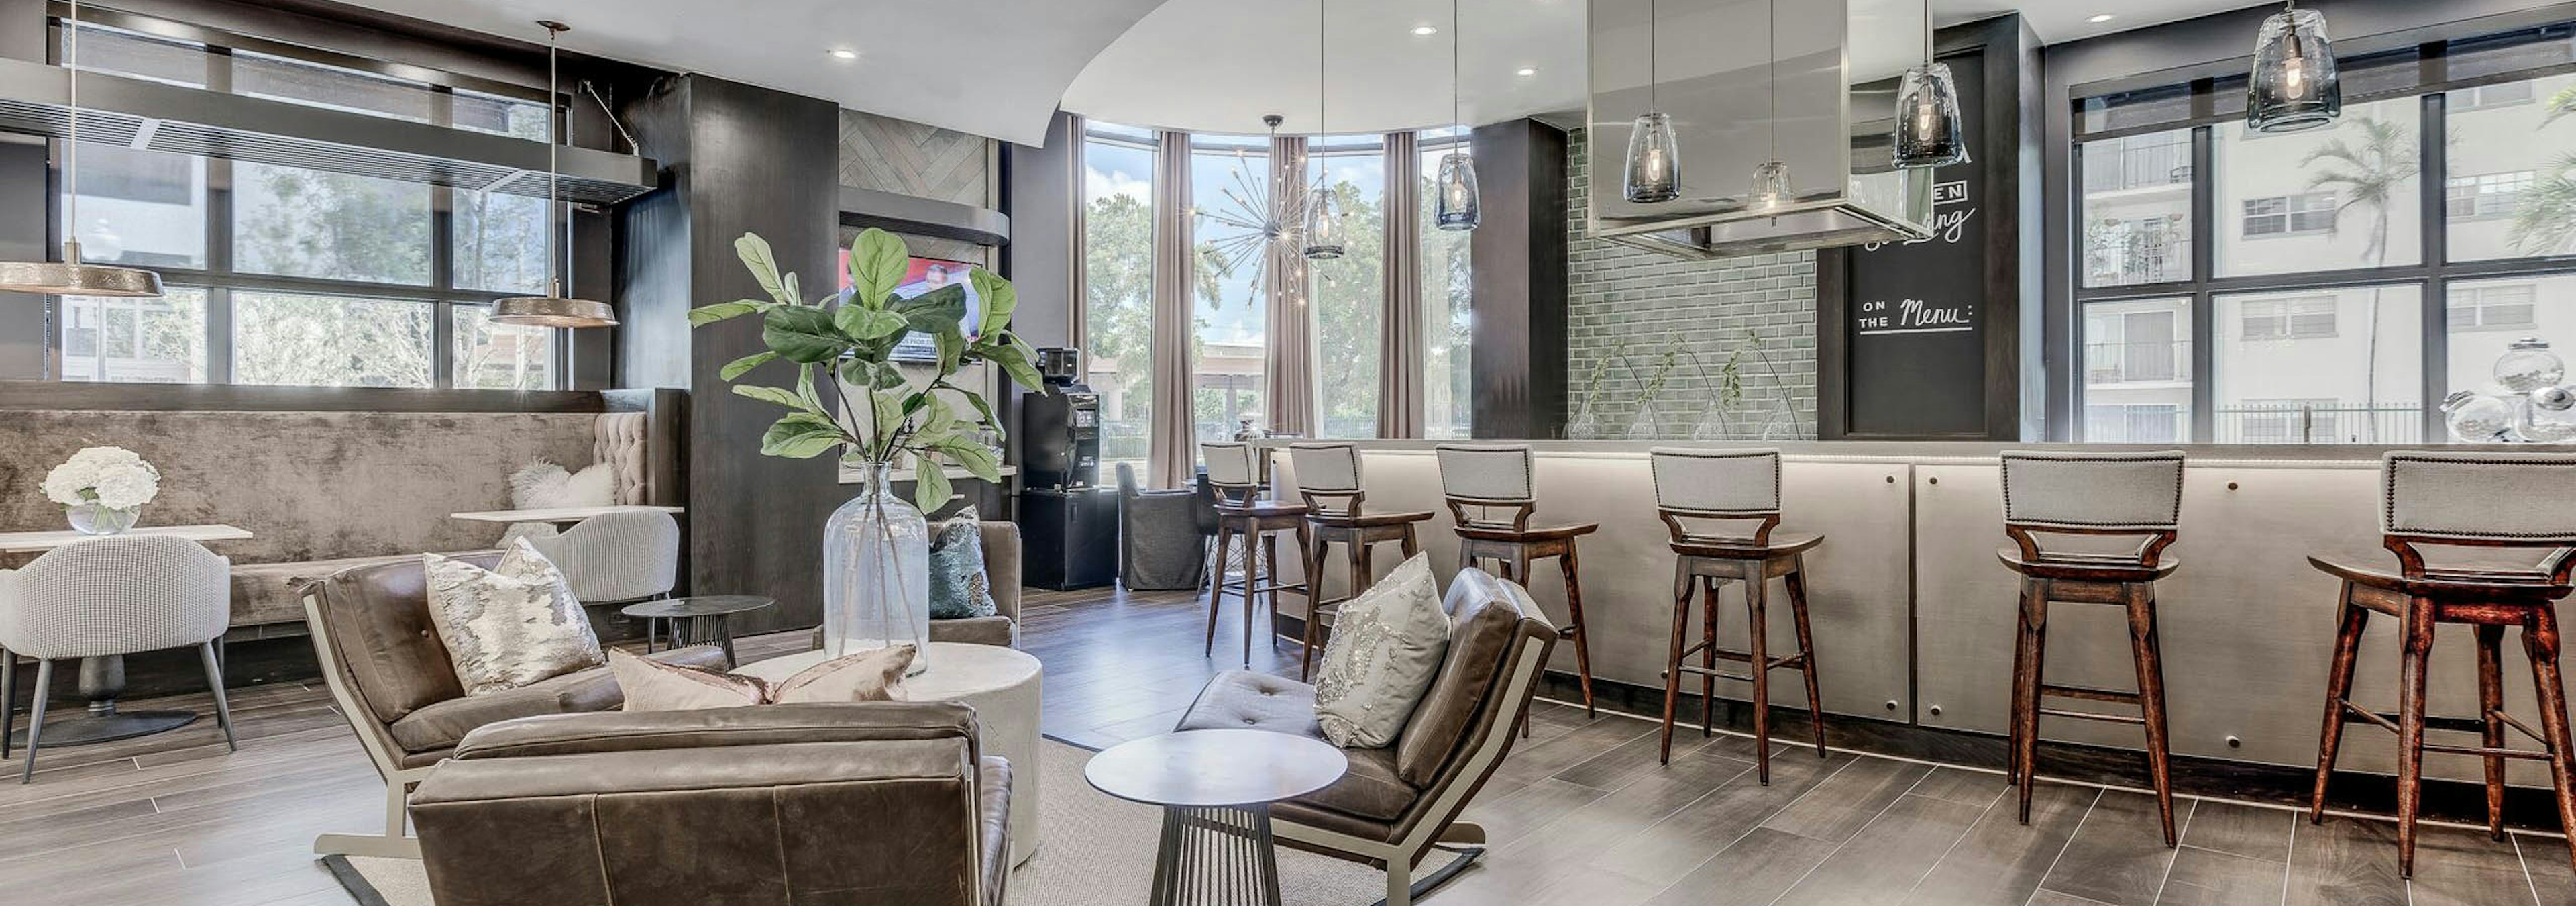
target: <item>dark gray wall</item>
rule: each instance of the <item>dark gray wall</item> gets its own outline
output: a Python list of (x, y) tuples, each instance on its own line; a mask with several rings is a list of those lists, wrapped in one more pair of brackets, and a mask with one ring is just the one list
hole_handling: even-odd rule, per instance
[[(22, 136), (0, 134), (0, 260), (47, 260), (49, 244), (48, 213), (49, 166), (47, 142)], [(50, 326), (45, 311), (49, 300), (40, 296), (0, 293), (0, 379), (38, 378), (46, 372), (44, 339)], [(0, 57), (39, 62), (47, 60), (44, 0), (0, 0)]]
[(1472, 431), (1477, 438), (1549, 438), (1562, 436), (1566, 423), (1568, 253), (1567, 206), (1568, 138), (1565, 132), (1534, 120), (1522, 119), (1475, 128), (1470, 142), (1479, 175), (1481, 223), (1472, 234)]
[(1036, 347), (1065, 346), (1071, 342), (1072, 265), (1076, 249), (1074, 217), (1080, 189), (1076, 167), (1080, 137), (1070, 134), (1071, 116), (1059, 112), (1050, 122), (1043, 147), (1008, 144), (1003, 147), (1004, 212), (1011, 217), (1013, 238), (1001, 258), (1001, 274), (1014, 282), (1018, 300), (1013, 331)]

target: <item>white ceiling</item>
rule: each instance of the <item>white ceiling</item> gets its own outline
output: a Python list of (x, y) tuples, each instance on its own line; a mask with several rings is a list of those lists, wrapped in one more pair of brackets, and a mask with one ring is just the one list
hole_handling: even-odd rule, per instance
[[(565, 49), (662, 68), (704, 73), (835, 101), (842, 106), (1022, 143), (1042, 142), (1047, 118), (1057, 106), (1104, 120), (1205, 131), (1258, 132), (1263, 113), (1283, 114), (1288, 132), (1316, 131), (1317, 0), (539, 0), (344, 0), (369, 8), (531, 41), (544, 39), (535, 19), (566, 21)], [(1467, 123), (1575, 111), (1583, 107), (1585, 0), (1458, 0), (1460, 22), (1452, 27), (1450, 0), (1329, 0), (1326, 131), (1370, 132), (1450, 123), (1450, 41), (1459, 37), (1460, 107)], [(2250, 0), (1932, 0), (1937, 21), (1946, 25), (2019, 10), (2044, 42), (2057, 43), (2254, 5)], [(859, 52), (853, 61), (828, 56), (835, 48)], [(1426, 37), (1410, 33), (1423, 24), (1440, 30)]]

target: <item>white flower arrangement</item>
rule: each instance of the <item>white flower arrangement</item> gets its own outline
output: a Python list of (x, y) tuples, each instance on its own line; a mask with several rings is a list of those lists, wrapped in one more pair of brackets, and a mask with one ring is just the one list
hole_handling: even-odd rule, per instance
[(50, 500), (68, 507), (93, 504), (114, 510), (131, 510), (150, 502), (157, 495), (159, 475), (156, 469), (132, 451), (120, 447), (105, 446), (84, 448), (50, 471), (42, 483), (43, 491)]

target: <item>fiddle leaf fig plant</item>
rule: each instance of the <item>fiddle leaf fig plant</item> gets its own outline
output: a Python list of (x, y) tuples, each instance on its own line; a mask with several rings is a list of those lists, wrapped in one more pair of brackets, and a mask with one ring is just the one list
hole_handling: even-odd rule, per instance
[[(983, 393), (952, 381), (967, 366), (988, 361), (1024, 387), (1047, 392), (1033, 364), (1035, 350), (1008, 329), (1017, 298), (1011, 283), (980, 268), (970, 270), (967, 284), (950, 284), (905, 299), (895, 294), (907, 271), (908, 255), (900, 239), (878, 228), (862, 231), (849, 250), (850, 288), (806, 301), (796, 273), (780, 273), (770, 244), (750, 232), (734, 241), (739, 258), (770, 299), (742, 299), (701, 306), (687, 313), (694, 328), (753, 314), (760, 317), (765, 350), (730, 362), (718, 371), (725, 381), (739, 381), (770, 363), (784, 361), (794, 368), (793, 388), (743, 382), (732, 384), (733, 393), (788, 410), (763, 434), (762, 454), (804, 460), (838, 450), (845, 465), (864, 468), (886, 467), (909, 453), (917, 463), (914, 504), (927, 514), (948, 500), (952, 487), (938, 465), (951, 463), (984, 480), (998, 483), (1000, 462), (981, 434), (1005, 431)], [(905, 368), (892, 359), (897, 344), (914, 331), (928, 336), (936, 351), (936, 362)], [(982, 307), (976, 323), (968, 326), (969, 284)], [(827, 404), (817, 381), (832, 381), (841, 406)]]

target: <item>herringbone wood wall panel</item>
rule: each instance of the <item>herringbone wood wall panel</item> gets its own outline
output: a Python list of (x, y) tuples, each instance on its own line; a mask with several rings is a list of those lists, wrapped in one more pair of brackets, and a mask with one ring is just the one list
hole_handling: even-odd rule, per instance
[(839, 180), (840, 184), (983, 207), (991, 204), (990, 140), (978, 136), (852, 110), (843, 109), (839, 125)]

